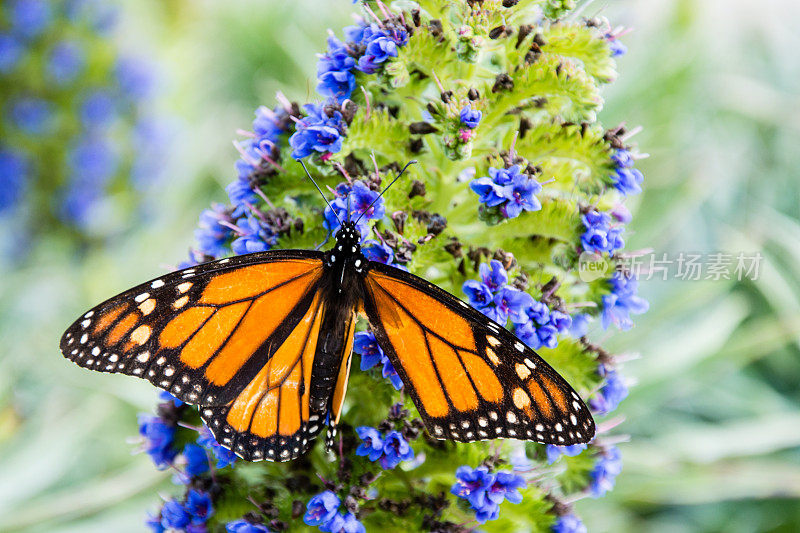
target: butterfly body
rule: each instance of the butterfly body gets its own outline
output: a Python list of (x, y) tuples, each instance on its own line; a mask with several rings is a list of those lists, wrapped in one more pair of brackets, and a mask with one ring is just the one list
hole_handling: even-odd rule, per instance
[(87, 312), (65, 332), (60, 345), (65, 356), (81, 366), (102, 372), (123, 373), (143, 378), (188, 403), (199, 406), (201, 416), (220, 443), (247, 460), (290, 460), (304, 453), (325, 425), (331, 426), (330, 438), (342, 412), (349, 373), (357, 313), (367, 316), (379, 344), (398, 373), (432, 437), (467, 442), (497, 438), (514, 438), (565, 445), (589, 441), (596, 431), (592, 417), (578, 394), (538, 355), (501, 326), (438, 287), (408, 272), (366, 259), (359, 246), (360, 236), (354, 222), (344, 222), (330, 251), (278, 250), (227, 258), (168, 274), (122, 293)]

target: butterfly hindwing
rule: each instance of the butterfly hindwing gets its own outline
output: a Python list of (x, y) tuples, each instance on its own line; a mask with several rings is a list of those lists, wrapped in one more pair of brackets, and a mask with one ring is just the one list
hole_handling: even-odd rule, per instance
[(437, 438), (466, 442), (497, 438), (514, 438), (563, 445), (587, 442), (594, 436), (595, 428), (590, 412), (579, 396), (555, 370), (510, 332), (442, 289), (404, 271), (376, 263), (372, 263), (365, 279), (365, 311), (381, 347), (387, 354), (417, 406), (430, 433)]

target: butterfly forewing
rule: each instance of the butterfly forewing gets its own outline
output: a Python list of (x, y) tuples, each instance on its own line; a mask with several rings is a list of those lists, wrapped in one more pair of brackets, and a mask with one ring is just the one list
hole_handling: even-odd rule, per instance
[(496, 438), (514, 438), (563, 445), (587, 442), (594, 436), (595, 426), (589, 411), (577, 393), (545, 361), (508, 331), (445, 291), (415, 276), (393, 268), (371, 263), (365, 282), (365, 310), (380, 345), (387, 354), (414, 400), (430, 433), (437, 438), (467, 442)]

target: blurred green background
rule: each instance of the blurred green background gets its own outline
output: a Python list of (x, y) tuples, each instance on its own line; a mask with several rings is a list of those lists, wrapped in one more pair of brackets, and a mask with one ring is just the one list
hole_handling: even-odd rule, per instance
[[(800, 173), (800, 31), (800, 3), (792, 0), (607, 0), (587, 4), (582, 15), (600, 15), (634, 30), (623, 39), (630, 52), (619, 61), (620, 79), (607, 89), (603, 123), (645, 127), (634, 140), (652, 157), (636, 165), (645, 173), (645, 192), (637, 199), (626, 250), (650, 248), (673, 257), (682, 252), (759, 252), (764, 256), (757, 281), (642, 281), (641, 292), (652, 304), (633, 330), (610, 338), (608, 347), (631, 356), (623, 371), (637, 382), (619, 411), (627, 419), (619, 430), (632, 440), (621, 447), (626, 465), (614, 491), (601, 500), (581, 500), (576, 506), (591, 531), (800, 531)], [(64, 361), (56, 348), (61, 331), (85, 308), (184, 259), (199, 213), (209, 202), (225, 200), (224, 186), (233, 176), (235, 129), (248, 126), (257, 105), (273, 103), (276, 90), (301, 101), (314, 98), (315, 53), (324, 49), (327, 29), (348, 25), (353, 7), (348, 0), (282, 2), (271, 0), (128, 0), (122, 3), (120, 40), (159, 60), (168, 85), (159, 106), (175, 116), (167, 178), (159, 187), (155, 208), (111, 243), (79, 252), (55, 236), (32, 242), (29, 257), (0, 278), (0, 531), (141, 531), (144, 512), (170, 490), (169, 474), (155, 471), (148, 460), (130, 456), (138, 412), (151, 410), (156, 396), (150, 384), (120, 377), (103, 379)]]

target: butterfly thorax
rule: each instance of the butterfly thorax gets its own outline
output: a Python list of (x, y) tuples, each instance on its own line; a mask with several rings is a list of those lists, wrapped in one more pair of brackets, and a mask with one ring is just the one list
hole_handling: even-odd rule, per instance
[(360, 242), (361, 235), (354, 223), (344, 222), (335, 235), (336, 243), (330, 250), (325, 253), (323, 260), (325, 265), (331, 274), (332, 281), (337, 293), (342, 293), (348, 290), (348, 280), (355, 278), (351, 273), (363, 274), (367, 271), (368, 261), (361, 251)]

